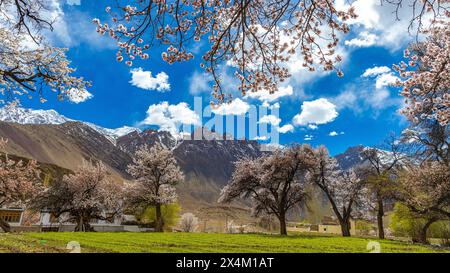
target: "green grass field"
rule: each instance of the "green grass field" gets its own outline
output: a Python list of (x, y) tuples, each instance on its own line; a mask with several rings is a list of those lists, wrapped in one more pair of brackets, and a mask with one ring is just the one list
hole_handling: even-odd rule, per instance
[[(66, 248), (67, 242), (76, 241), (80, 243), (82, 252), (203, 252), (226, 252), (233, 253), (256, 252), (370, 252), (365, 248), (370, 239), (364, 238), (346, 238), (335, 236), (322, 236), (305, 234), (282, 237), (275, 235), (235, 234), (210, 234), (188, 233), (25, 233), (21, 234), (0, 234), (0, 252), (70, 252)], [(448, 250), (387, 240), (380, 240), (381, 252), (448, 252)]]

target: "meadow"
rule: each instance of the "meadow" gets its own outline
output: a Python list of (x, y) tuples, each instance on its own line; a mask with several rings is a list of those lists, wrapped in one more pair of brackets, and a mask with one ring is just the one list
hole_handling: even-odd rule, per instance
[[(125, 253), (235, 253), (283, 253), (287, 252), (296, 253), (368, 253), (367, 243), (376, 239), (353, 237), (328, 236), (312, 234), (299, 234), (286, 236), (253, 234), (181, 233), (83, 233), (61, 232), (59, 233), (21, 233), (0, 234), (0, 252), (7, 252), (19, 253), (23, 252), (40, 253), (58, 253), (71, 251), (66, 248), (68, 242), (75, 241), (80, 244), (82, 253), (108, 253), (112, 252)], [(382, 253), (401, 252), (405, 253), (418, 252), (450, 252), (450, 250), (445, 249), (390, 240), (376, 240), (380, 244)]]

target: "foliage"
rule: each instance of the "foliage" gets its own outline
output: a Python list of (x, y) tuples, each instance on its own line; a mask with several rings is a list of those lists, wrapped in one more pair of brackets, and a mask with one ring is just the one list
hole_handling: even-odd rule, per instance
[[(410, 210), (404, 205), (400, 203), (396, 203), (393, 213), (389, 216), (391, 217), (390, 227), (393, 232), (394, 236), (406, 236), (412, 238), (415, 242), (420, 234), (421, 229), (425, 224), (427, 220), (423, 217), (419, 217)], [(428, 230), (428, 236), (433, 238), (437, 238), (448, 239), (448, 233), (450, 226), (450, 221), (439, 221), (432, 224), (431, 225)]]
[[(172, 203), (170, 204), (165, 204), (161, 206), (161, 212), (163, 220), (165, 224), (165, 228), (168, 229), (172, 228), (172, 227), (178, 223), (179, 215), (181, 208), (179, 204), (180, 203)], [(155, 207), (147, 207), (143, 212), (138, 214), (136, 218), (142, 223), (147, 224), (152, 224), (156, 223), (156, 212)]]
[(362, 153), (363, 158), (367, 163), (364, 167), (364, 177), (366, 180), (369, 191), (369, 195), (368, 196), (370, 209), (376, 214), (377, 220), (378, 234), (379, 238), (384, 239), (385, 235), (383, 218), (385, 214), (385, 205), (387, 201), (391, 199), (398, 187), (396, 180), (398, 173), (398, 171), (406, 161), (402, 143), (397, 140), (394, 135), (391, 135), (380, 148), (365, 148)]
[(357, 220), (355, 224), (357, 230), (363, 234), (361, 235), (369, 235), (371, 230), (373, 230), (373, 226), (371, 222), (370, 221), (362, 220)]

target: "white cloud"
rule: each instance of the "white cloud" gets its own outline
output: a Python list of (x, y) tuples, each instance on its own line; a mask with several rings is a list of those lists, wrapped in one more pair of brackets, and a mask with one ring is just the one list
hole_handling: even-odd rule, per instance
[(305, 135), (304, 138), (305, 141), (309, 141), (313, 140), (314, 136), (313, 138), (313, 135)]
[(80, 5), (81, 4), (81, 0), (67, 0), (67, 4), (70, 5)]
[(359, 110), (358, 105), (359, 101), (361, 97), (355, 89), (353, 85), (349, 85), (346, 90), (345, 90), (335, 97), (330, 99), (337, 107), (337, 109), (350, 108), (356, 111)]
[(288, 132), (293, 132), (294, 130), (294, 129), (293, 125), (289, 124), (285, 124), (287, 125), (283, 125), (283, 126), (278, 128), (278, 132), (282, 134), (284, 134)]
[(374, 66), (376, 67), (366, 69), (364, 73), (363, 72), (362, 77), (378, 76), (378, 75), (386, 73), (388, 73), (392, 70), (389, 67), (385, 66)]
[(250, 107), (248, 103), (241, 100), (241, 99), (237, 98), (232, 101), (228, 103), (224, 103), (215, 108), (211, 109), (214, 114), (223, 115), (223, 116), (228, 115), (235, 115), (239, 116), (244, 114), (248, 111)]
[(385, 74), (381, 74), (381, 75), (377, 77), (376, 81), (376, 85), (375, 83), (377, 89), (381, 89), (382, 87), (389, 86), (394, 84), (401, 79), (395, 76), (391, 73), (387, 73)]
[(375, 67), (367, 69), (362, 75), (362, 77), (372, 77), (376, 76), (376, 81), (375, 85), (377, 89), (380, 89), (386, 86), (392, 85), (398, 81), (399, 80), (401, 80), (392, 73), (390, 68), (385, 66), (381, 66), (379, 67)]
[(281, 103), (277, 102), (271, 105), (269, 102), (265, 101), (262, 104), (263, 107), (266, 107), (271, 110), (278, 109), (280, 108), (280, 104)]
[(189, 79), (189, 93), (192, 95), (197, 95), (201, 93), (207, 92), (211, 92), (212, 91), (210, 81), (211, 83), (212, 78), (210, 74), (204, 73), (205, 72), (194, 71), (194, 72)]
[(278, 117), (274, 115), (266, 115), (261, 118), (260, 117), (259, 123), (266, 123), (271, 125), (272, 127), (273, 125), (273, 130), (275, 130), (282, 134), (283, 134), (294, 131), (294, 127), (290, 124), (286, 124), (281, 127), (280, 128), (281, 119)]
[(334, 121), (338, 114), (336, 110), (336, 106), (325, 98), (321, 98), (313, 101), (306, 101), (302, 104), (300, 113), (294, 116), (293, 121), (294, 125), (298, 125), (302, 126), (312, 124), (316, 125), (325, 124)]
[(266, 136), (257, 136), (253, 138), (253, 140), (260, 141), (264, 141), (268, 140), (268, 137)]
[(81, 0), (69, 0), (65, 1), (57, 0), (46, 0), (46, 10), (42, 10), (42, 16), (47, 20), (52, 22), (53, 31), (45, 30), (42, 33), (52, 45), (62, 47), (75, 47), (81, 44), (86, 44), (95, 49), (117, 49), (117, 43), (107, 35), (103, 36), (95, 32), (96, 26), (91, 21), (94, 16), (88, 12), (73, 8), (68, 10), (63, 10), (64, 4), (75, 6), (81, 5)]
[(291, 96), (293, 93), (293, 87), (289, 85), (285, 87), (279, 87), (277, 91), (271, 94), (268, 90), (263, 90), (256, 92), (250, 92), (244, 97), (247, 98), (252, 98), (257, 99), (264, 102), (272, 102), (277, 100), (280, 98), (287, 96)]
[(401, 102), (401, 98), (391, 96), (390, 91), (385, 88), (377, 89), (372, 82), (366, 81), (361, 82), (357, 82), (347, 85), (345, 90), (335, 97), (329, 99), (334, 103), (335, 103), (338, 109), (351, 109), (354, 113), (359, 114), (369, 110), (373, 111), (371, 116), (376, 117), (381, 110), (395, 106), (399, 106)]
[(345, 133), (341, 131), (340, 133), (339, 131), (339, 133), (335, 131), (331, 131), (328, 135), (332, 137), (340, 135), (344, 135)]
[(261, 118), (260, 117), (259, 123), (265, 123), (270, 124), (274, 126), (278, 126), (280, 123), (281, 121), (282, 120), (274, 115), (266, 115)]
[(281, 150), (285, 148), (285, 146), (278, 143), (269, 143), (261, 145), (261, 151), (272, 151)]
[(364, 32), (359, 33), (358, 37), (350, 40), (345, 41), (345, 45), (357, 47), (367, 47), (371, 46), (375, 44), (378, 38), (378, 36), (372, 33), (368, 33), (367, 31), (362, 31)]
[(170, 105), (167, 101), (157, 104), (150, 105), (147, 111), (147, 117), (143, 121), (138, 124), (143, 125), (154, 125), (159, 126), (160, 130), (169, 131), (172, 135), (176, 135), (179, 131), (179, 127), (183, 124), (190, 125), (199, 125), (201, 124), (199, 116), (192, 110), (190, 109), (188, 104), (184, 102), (174, 105)]
[[(324, 71), (323, 67), (320, 65), (321, 61), (319, 55), (321, 54), (317, 48), (312, 53), (315, 65), (315, 70), (313, 73), (303, 66), (304, 62), (304, 57), (299, 49), (295, 54), (290, 54), (286, 53), (287, 61), (283, 63), (283, 67), (286, 68), (291, 76), (278, 86), (279, 90), (272, 94), (266, 91), (260, 91), (252, 93), (248, 92), (245, 97), (248, 98), (255, 98), (261, 101), (275, 101), (283, 97), (294, 97), (302, 100), (309, 99), (312, 97), (305, 93), (304, 86), (308, 84), (333, 73), (336, 73), (333, 71)], [(342, 43), (335, 48), (333, 56), (328, 57), (332, 59), (339, 55), (346, 61), (348, 50)], [(331, 30), (326, 26), (321, 26), (320, 29), (322, 37), (327, 37), (330, 35), (335, 35), (341, 41), (343, 34), (339, 32), (335, 33), (331, 33)], [(287, 35), (283, 33), (280, 33), (280, 43), (290, 43), (292, 39), (292, 35)], [(329, 41), (328, 39), (317, 39), (317, 43), (322, 49), (327, 48)], [(230, 61), (226, 64), (231, 67), (236, 68), (236, 64), (234, 62)], [(224, 78), (223, 82), (226, 82)]]
[(317, 130), (318, 128), (318, 126), (314, 124), (310, 124), (309, 123), (308, 128), (312, 130)]
[(169, 91), (170, 89), (170, 85), (168, 81), (169, 77), (165, 72), (159, 72), (154, 78), (151, 71), (145, 71), (140, 67), (131, 70), (132, 78), (130, 82), (133, 86), (144, 89), (149, 90), (156, 90), (160, 92)]
[(86, 101), (94, 97), (93, 96), (90, 92), (89, 92), (86, 90), (79, 90), (72, 88), (67, 94), (66, 96), (68, 100), (76, 104), (78, 104)]
[(47, 2), (47, 9), (42, 11), (43, 17), (49, 19), (52, 23), (53, 30), (49, 36), (53, 36), (64, 43), (64, 45), (68, 45), (72, 43), (72, 39), (70, 33), (69, 27), (65, 20), (65, 14), (63, 10), (62, 6), (59, 0), (51, 0)]
[(390, 96), (390, 92), (386, 89), (376, 89), (371, 92), (371, 93), (366, 95), (365, 100), (365, 102), (375, 109), (383, 109), (391, 104), (389, 100)]
[[(355, 31), (368, 32), (379, 37), (372, 41), (376, 45), (382, 46), (394, 51), (400, 49), (414, 38), (408, 33), (408, 29), (413, 12), (413, 7), (417, 11), (422, 3), (419, 1), (403, 1), (405, 3), (398, 9), (398, 19), (396, 18), (395, 5), (387, 3), (386, 0), (382, 5), (379, 0), (357, 0), (350, 3), (355, 9), (355, 13), (359, 16), (355, 19), (347, 20), (347, 23), (351, 25), (351, 29)], [(345, 10), (349, 7), (348, 0), (336, 0), (335, 2), (337, 10)], [(429, 13), (424, 16), (423, 21), (426, 26), (429, 23), (433, 13)], [(414, 24), (411, 33), (415, 33), (417, 28), (417, 24)], [(365, 39), (369, 41), (371, 39)]]

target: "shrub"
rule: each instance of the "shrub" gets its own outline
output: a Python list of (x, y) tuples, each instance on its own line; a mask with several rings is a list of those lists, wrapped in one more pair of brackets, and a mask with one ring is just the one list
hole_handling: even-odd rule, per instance
[(190, 213), (184, 213), (181, 217), (180, 223), (180, 227), (182, 231), (187, 232), (194, 232), (198, 225), (198, 219), (194, 214)]

